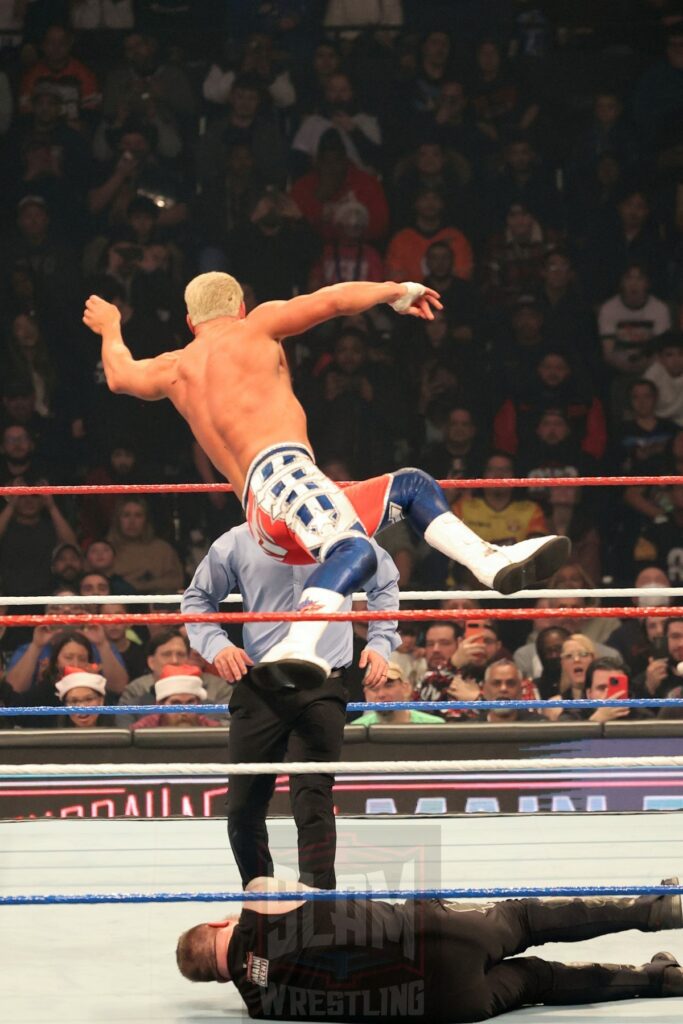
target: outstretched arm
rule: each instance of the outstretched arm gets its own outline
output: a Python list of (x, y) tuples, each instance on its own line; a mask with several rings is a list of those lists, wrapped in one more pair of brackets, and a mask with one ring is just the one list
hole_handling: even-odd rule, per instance
[(105, 374), (110, 390), (115, 393), (123, 393), (147, 400), (158, 400), (168, 395), (170, 386), (175, 378), (177, 366), (177, 353), (165, 353), (152, 359), (135, 360), (122, 339), (120, 324), (120, 314), (117, 307), (95, 295), (91, 295), (86, 303), (82, 321), (94, 332), (102, 336), (102, 357)]
[(345, 282), (323, 288), (313, 293), (296, 297), (284, 302), (268, 302), (257, 307), (249, 315), (248, 320), (274, 338), (279, 339), (303, 333), (321, 323), (339, 316), (351, 316), (364, 312), (377, 304), (390, 303), (396, 312), (426, 319), (433, 319), (433, 308), (442, 309), (438, 293), (423, 285), (410, 282), (404, 283)]

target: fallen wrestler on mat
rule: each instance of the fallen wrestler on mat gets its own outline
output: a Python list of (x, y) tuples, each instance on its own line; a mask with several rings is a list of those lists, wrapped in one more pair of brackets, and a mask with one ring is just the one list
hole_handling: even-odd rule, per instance
[[(381, 1017), (393, 1023), (420, 1020), (449, 1024), (482, 1021), (528, 1005), (577, 1005), (643, 997), (683, 997), (683, 971), (673, 955), (661, 951), (641, 966), (593, 963), (567, 964), (518, 955), (528, 948), (555, 941), (574, 942), (630, 930), (653, 932), (683, 927), (681, 897), (675, 894), (634, 898), (523, 899), (484, 904), (409, 899), (400, 904), (368, 899), (279, 902), (267, 899), (267, 892), (307, 889), (304, 885), (261, 877), (248, 884), (247, 891), (263, 891), (265, 899), (245, 904), (240, 916), (198, 925), (179, 936), (176, 956), (180, 972), (191, 981), (233, 981), (251, 1017), (265, 1019), (365, 1022)], [(661, 884), (679, 885), (676, 878)]]
[[(398, 313), (429, 320), (441, 305), (437, 292), (419, 283), (345, 282), (285, 301), (265, 302), (246, 315), (241, 286), (228, 274), (213, 272), (195, 277), (186, 287), (187, 322), (195, 337), (184, 349), (136, 361), (122, 339), (118, 308), (94, 295), (87, 300), (83, 321), (102, 338), (103, 367), (110, 390), (149, 400), (169, 398), (189, 424), (199, 444), (242, 499), (251, 533), (268, 555), (289, 564), (318, 564), (301, 596), (299, 610), (337, 613), (347, 595), (360, 589), (376, 570), (376, 556), (368, 538), (403, 516), (438, 551), (466, 566), (482, 584), (508, 594), (548, 578), (566, 560), (570, 545), (566, 537), (539, 537), (505, 547), (484, 542), (450, 511), (440, 487), (422, 470), (406, 468), (342, 489), (315, 466), (304, 411), (293, 392), (282, 340), (302, 333), (334, 317), (355, 315), (386, 302)], [(317, 685), (329, 676), (330, 666), (315, 650), (327, 623), (305, 620), (293, 623), (286, 637), (268, 650), (252, 671), (261, 685), (277, 685), (284, 670), (295, 668), (300, 686)]]

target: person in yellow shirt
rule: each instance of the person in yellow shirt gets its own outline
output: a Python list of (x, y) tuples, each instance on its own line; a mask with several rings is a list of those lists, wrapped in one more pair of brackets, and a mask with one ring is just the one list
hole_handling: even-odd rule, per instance
[[(513, 488), (484, 488), (481, 495), (464, 496), (452, 504), (452, 511), (483, 539), (491, 543), (506, 545), (549, 533), (542, 507), (534, 501), (515, 498)], [(513, 460), (507, 454), (495, 453), (486, 460), (483, 476), (490, 479), (511, 478), (516, 475)]]

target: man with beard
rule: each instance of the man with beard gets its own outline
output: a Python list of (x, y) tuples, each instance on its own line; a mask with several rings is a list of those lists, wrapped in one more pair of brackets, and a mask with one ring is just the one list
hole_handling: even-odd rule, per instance
[(382, 139), (379, 123), (374, 116), (358, 110), (351, 81), (346, 73), (339, 71), (328, 78), (324, 85), (324, 98), (319, 112), (304, 118), (293, 140), (292, 147), (295, 154), (305, 154), (310, 160), (314, 157), (323, 134), (332, 127), (338, 131), (349, 159), (362, 170), (371, 171), (379, 167)]

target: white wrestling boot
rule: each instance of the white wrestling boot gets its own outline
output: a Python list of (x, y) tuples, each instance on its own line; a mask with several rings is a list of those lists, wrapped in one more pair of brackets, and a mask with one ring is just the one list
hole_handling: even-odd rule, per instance
[(446, 511), (434, 519), (424, 531), (424, 538), (432, 547), (468, 568), (479, 581), (502, 594), (510, 594), (522, 589), (540, 584), (551, 577), (566, 561), (571, 551), (571, 544), (568, 538), (554, 535), (526, 540), (510, 546), (497, 546), (484, 541), (452, 513)]
[[(251, 668), (251, 674), (256, 684), (269, 689), (310, 689), (322, 684), (330, 675), (331, 667), (326, 660), (314, 653), (318, 642), (329, 622), (305, 620), (293, 623), (285, 639), (274, 645), (266, 654), (259, 663)], [(345, 600), (344, 596), (334, 591), (309, 586), (303, 591), (298, 611), (337, 612)]]

